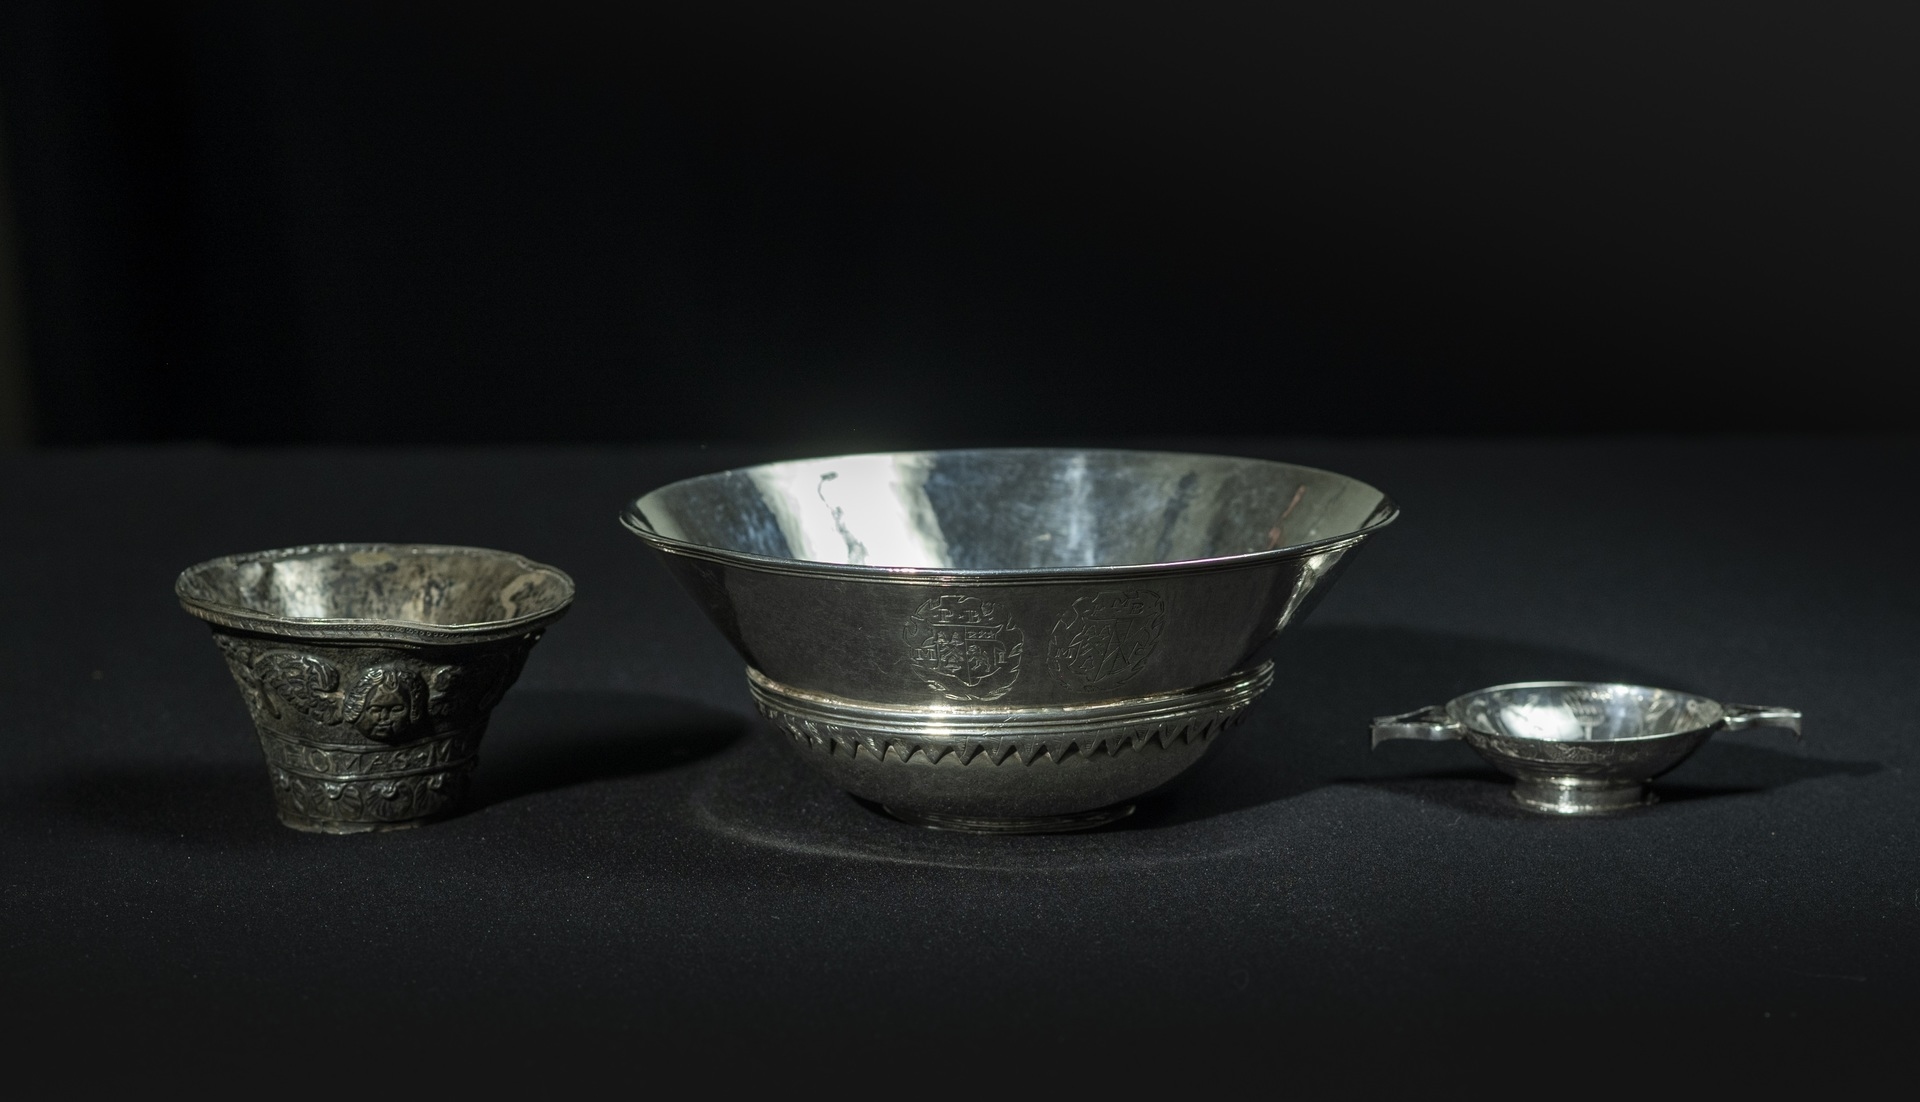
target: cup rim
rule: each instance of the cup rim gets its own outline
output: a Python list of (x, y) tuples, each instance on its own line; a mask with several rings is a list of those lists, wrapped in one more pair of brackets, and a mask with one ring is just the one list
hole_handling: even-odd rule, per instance
[[(576, 591), (573, 579), (562, 570), (508, 551), (470, 546), (413, 543), (345, 542), (312, 544), (219, 556), (187, 567), (176, 578), (174, 593), (185, 611), (212, 624), (229, 629), (310, 640), (375, 641), (414, 643), (478, 643), (525, 634), (559, 619), (570, 607)], [(542, 572), (560, 581), (562, 594), (551, 606), (512, 618), (455, 624), (430, 624), (419, 621), (383, 618), (308, 618), (281, 616), (199, 597), (187, 591), (191, 581), (208, 573), (249, 562), (280, 561), (315, 554), (366, 552), (410, 554), (456, 554), (507, 560), (529, 573)]]
[[(1394, 522), (1401, 510), (1388, 495), (1362, 480), (1332, 470), (1259, 457), (1145, 448), (1012, 447), (1008, 448), (914, 449), (798, 458), (708, 472), (657, 486), (629, 500), (618, 516), (621, 525), (660, 552), (727, 564), (735, 564), (773, 573), (840, 579), (918, 582), (984, 582), (1006, 584), (1039, 583), (1147, 575), (1167, 575), (1226, 569), (1299, 558), (1354, 545)], [(649, 497), (685, 483), (791, 462), (815, 462), (868, 457), (1026, 451), (1191, 456), (1270, 465), (1333, 476), (1380, 494), (1380, 501), (1367, 520), (1354, 530), (1312, 541), (1259, 551), (1192, 559), (1105, 565), (980, 569), (849, 564), (775, 557), (662, 536), (646, 519), (640, 507)]]
[[(1449, 700), (1444, 707), (1448, 717), (1459, 723), (1463, 729), (1480, 736), (1529, 744), (1599, 746), (1651, 742), (1695, 735), (1725, 723), (1726, 706), (1716, 699), (1695, 693), (1658, 686), (1618, 681), (1545, 680), (1497, 684), (1463, 693)], [(1550, 688), (1621, 688), (1661, 692), (1692, 698), (1712, 705), (1720, 717), (1707, 723), (1677, 731), (1571, 742), (1512, 733), (1488, 731), (1465, 720), (1466, 702), (1474, 698), (1498, 691)]]

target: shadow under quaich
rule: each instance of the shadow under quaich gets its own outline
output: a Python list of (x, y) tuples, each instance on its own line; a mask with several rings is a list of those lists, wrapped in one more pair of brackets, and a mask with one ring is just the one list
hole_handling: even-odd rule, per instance
[[(1371, 750), (1367, 726), (1372, 717), (1447, 699), (1488, 685), (1546, 678), (1621, 682), (1702, 691), (1662, 672), (1610, 657), (1570, 649), (1405, 628), (1306, 624), (1276, 642), (1272, 652), (1277, 668), (1275, 688), (1183, 781), (1147, 799), (1124, 829), (1150, 829), (1243, 810), (1333, 784), (1369, 784), (1477, 813), (1527, 815), (1507, 798), (1512, 779), (1487, 765), (1469, 747), (1454, 743), (1398, 743)], [(1822, 760), (1758, 746), (1722, 742), (1709, 744), (1676, 772), (1678, 783), (1656, 782), (1660, 798), (1676, 801), (1765, 791), (1801, 780), (1839, 774), (1860, 776), (1879, 770), (1875, 763)]]
[[(1135, 815), (1095, 834), (983, 838), (899, 824), (838, 790), (776, 745), (781, 736), (762, 721), (676, 697), (602, 690), (519, 690), (498, 708), (470, 805), (456, 820), (529, 797), (680, 768), (695, 769), (694, 820), (738, 841), (821, 856), (971, 867), (1012, 859), (1055, 868), (1117, 859), (1127, 865), (1230, 856), (1229, 838), (1207, 829), (1171, 850), (1144, 842), (1161, 831), (1180, 833), (1333, 785), (1365, 785), (1482, 817), (1530, 818), (1507, 797), (1508, 780), (1459, 744), (1408, 744), (1401, 753), (1369, 752), (1364, 723), (1383, 701), (1434, 698), (1542, 665), (1574, 675), (1627, 680), (1660, 680), (1647, 671), (1576, 652), (1408, 630), (1336, 627), (1302, 630), (1293, 646), (1276, 654), (1291, 675), (1188, 776), (1143, 802)], [(257, 846), (295, 844), (300, 837), (275, 824), (258, 762), (173, 762), (99, 768), (65, 775), (43, 787), (40, 802), (51, 811), (110, 829), (168, 839), (187, 837), (215, 844)], [(1756, 794), (1811, 778), (1875, 774), (1878, 763), (1824, 760), (1743, 743), (1708, 744), (1659, 791), (1663, 801), (1678, 802)], [(246, 741), (245, 723), (236, 719), (235, 739)]]
[[(1459, 743), (1403, 744), (1372, 751), (1367, 726), (1373, 715), (1534, 674), (1685, 686), (1684, 680), (1629, 662), (1576, 650), (1406, 628), (1308, 624), (1269, 649), (1279, 671), (1276, 687), (1186, 775), (1141, 802), (1135, 815), (1090, 834), (985, 838), (910, 827), (843, 793), (764, 741), (781, 737), (763, 727), (755, 742), (713, 763), (695, 791), (695, 811), (704, 825), (737, 840), (797, 854), (929, 866), (1067, 868), (1114, 862), (1126, 867), (1231, 857), (1249, 838), (1231, 823), (1245, 813), (1335, 786), (1366, 786), (1485, 818), (1532, 820), (1538, 817), (1511, 801), (1510, 780)], [(1751, 794), (1826, 775), (1866, 775), (1881, 768), (1873, 763), (1822, 760), (1740, 743), (1709, 744), (1660, 793), (1670, 801)]]

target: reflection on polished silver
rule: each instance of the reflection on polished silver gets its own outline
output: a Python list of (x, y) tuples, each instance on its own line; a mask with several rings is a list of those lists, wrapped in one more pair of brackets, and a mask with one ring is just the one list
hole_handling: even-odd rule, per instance
[(1573, 815), (1618, 811), (1654, 802), (1647, 783), (1678, 765), (1716, 732), (1762, 726), (1784, 727), (1799, 735), (1802, 714), (1794, 709), (1723, 703), (1678, 691), (1617, 683), (1537, 682), (1490, 687), (1402, 715), (1376, 718), (1372, 725), (1373, 746), (1392, 739), (1436, 740), (1463, 739), (1496, 767), (1516, 779), (1512, 798), (1534, 811)]
[(573, 582), (561, 571), (501, 551), (423, 545), (336, 544), (236, 555), (191, 566), (176, 581), (176, 594), (187, 611), (208, 622), (247, 705), (267, 759), (279, 818), (291, 828), (324, 833), (353, 833), (412, 827), (456, 810), (467, 789), (490, 713), (517, 677), (531, 647), (566, 610), (573, 596)]
[(1161, 786), (1198, 759), (1272, 682), (1273, 664), (1265, 661), (1249, 673), (1189, 690), (1071, 706), (1017, 707), (890, 706), (801, 691), (775, 682), (749, 667), (749, 685), (760, 711), (845, 790), (880, 804), (899, 817), (932, 826), (988, 832), (1039, 832), (1099, 825), (1132, 811), (1131, 799)]
[(1173, 453), (1052, 449), (998, 449), (831, 457), (721, 472), (664, 486), (631, 503), (621, 520), (653, 548), (745, 659), (755, 702), (802, 756), (844, 788), (912, 822), (988, 832), (1074, 829), (1110, 820), (1193, 763), (1269, 684), (1274, 671), (1259, 653), (1276, 632), (1306, 613), (1364, 538), (1393, 520), (1396, 507), (1378, 490), (1337, 473), (1261, 460)]

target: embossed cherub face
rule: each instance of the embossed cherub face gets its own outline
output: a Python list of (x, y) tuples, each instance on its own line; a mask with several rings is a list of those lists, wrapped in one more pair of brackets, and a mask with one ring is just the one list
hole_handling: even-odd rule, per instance
[(367, 670), (345, 701), (345, 718), (367, 737), (384, 742), (396, 741), (422, 717), (424, 689), (418, 676), (385, 665)]
[(395, 688), (383, 685), (369, 696), (357, 725), (363, 732), (371, 737), (381, 739), (390, 738), (407, 724), (408, 702)]

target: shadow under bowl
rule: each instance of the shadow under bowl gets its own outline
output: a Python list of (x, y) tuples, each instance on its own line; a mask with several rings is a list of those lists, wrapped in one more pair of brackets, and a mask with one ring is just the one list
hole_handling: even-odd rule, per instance
[(1167, 452), (1055, 449), (985, 449), (842, 456), (777, 463), (710, 474), (660, 487), (629, 504), (621, 521), (652, 548), (747, 662), (750, 691), (759, 709), (804, 759), (847, 791), (914, 823), (988, 833), (1073, 829), (1106, 823), (1192, 765), (1271, 683), (1274, 668), (1257, 653), (1278, 631), (1307, 612), (1365, 538), (1392, 521), (1398, 510), (1379, 490), (1337, 473), (1264, 460)]

